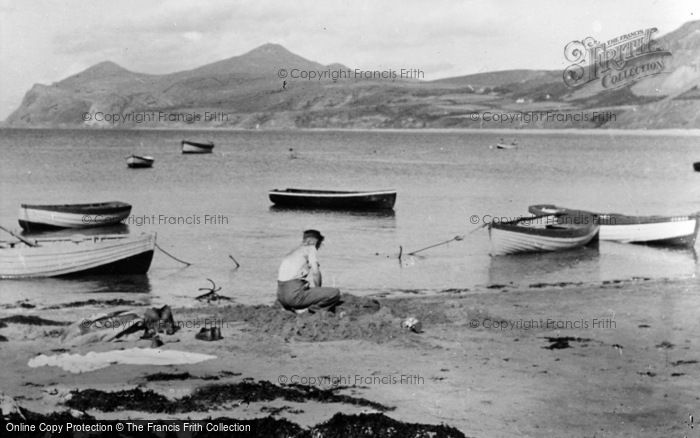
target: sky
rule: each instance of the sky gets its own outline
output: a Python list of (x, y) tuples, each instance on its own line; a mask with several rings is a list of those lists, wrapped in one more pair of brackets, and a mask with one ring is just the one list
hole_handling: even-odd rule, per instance
[(33, 0), (0, 0), (0, 121), (19, 106), (25, 93), (36, 83), (48, 85), (103, 61), (110, 60), (132, 71), (159, 74), (189, 69), (244, 53), (266, 43), (278, 43), (300, 56), (325, 64), (337, 62), (364, 70), (379, 70), (409, 68), (423, 70), (426, 80), (504, 69), (561, 69), (568, 66), (562, 51), (568, 42), (590, 36), (601, 41), (640, 29), (656, 27), (661, 35), (674, 30), (686, 22), (700, 19), (700, 0), (590, 0), (582, 2), (547, 0), (461, 0), (322, 0), (278, 1), (256, 0), (122, 0)]

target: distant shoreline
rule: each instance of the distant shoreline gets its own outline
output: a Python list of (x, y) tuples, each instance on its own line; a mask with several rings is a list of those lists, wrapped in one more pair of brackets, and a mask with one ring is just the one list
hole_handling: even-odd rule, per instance
[(159, 128), (155, 127), (143, 128), (96, 128), (74, 127), (28, 127), (0, 126), (0, 130), (49, 130), (112, 131), (162, 131), (225, 132), (257, 132), (261, 133), (302, 132), (308, 133), (319, 132), (370, 132), (393, 133), (473, 133), (500, 134), (506, 133), (509, 135), (562, 134), (627, 135), (662, 136), (677, 136), (700, 137), (700, 129), (680, 129), (676, 128), (662, 129), (617, 129), (593, 128), (528, 129), (460, 128), (419, 128), (411, 129), (389, 128), (316, 128), (260, 129), (228, 128), (224, 127), (214, 128), (176, 127)]

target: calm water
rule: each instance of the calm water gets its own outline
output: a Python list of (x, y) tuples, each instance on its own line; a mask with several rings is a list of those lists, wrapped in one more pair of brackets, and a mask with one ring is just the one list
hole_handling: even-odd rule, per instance
[[(121, 200), (133, 204), (130, 233), (157, 232), (159, 245), (179, 257), (195, 264), (187, 269), (157, 251), (147, 278), (110, 278), (79, 280), (0, 281), (0, 302), (6, 303), (25, 298), (44, 303), (127, 296), (155, 303), (190, 304), (208, 277), (224, 288), (221, 292), (243, 303), (269, 303), (274, 299), (276, 272), (280, 257), (298, 243), (304, 228), (318, 228), (328, 237), (320, 254), (325, 283), (354, 294), (374, 294), (407, 290), (431, 293), (450, 288), (467, 288), (494, 283), (512, 283), (523, 286), (533, 283), (569, 281), (593, 282), (637, 276), (675, 278), (694, 276), (700, 271), (694, 253), (601, 242), (599, 251), (584, 250), (561, 254), (490, 258), (487, 231), (471, 233), (464, 241), (429, 250), (399, 266), (396, 256), (401, 245), (407, 252), (474, 230), (470, 216), (517, 216), (527, 213), (528, 204), (554, 203), (572, 207), (637, 214), (684, 214), (700, 210), (700, 174), (692, 171), (692, 162), (700, 159), (700, 138), (681, 136), (601, 135), (566, 133), (518, 133), (521, 148), (514, 151), (490, 150), (487, 146), (505, 134), (416, 132), (292, 132), (1, 130), (0, 143), (0, 224), (16, 229), (19, 203), (64, 203)], [(278, 211), (270, 206), (267, 190), (288, 187), (336, 189), (398, 189), (395, 214), (348, 214), (329, 212)], [(212, 139), (217, 145), (212, 155), (182, 156), (178, 148), (181, 138)], [(151, 154), (157, 159), (153, 169), (133, 170), (126, 167), (124, 157), (132, 153)], [(186, 221), (191, 224), (136, 223), (154, 216), (169, 221)], [(230, 253), (243, 265), (234, 271)], [(288, 148), (294, 148), (299, 158), (290, 160)], [(218, 217), (215, 223), (203, 223), (207, 217)]]

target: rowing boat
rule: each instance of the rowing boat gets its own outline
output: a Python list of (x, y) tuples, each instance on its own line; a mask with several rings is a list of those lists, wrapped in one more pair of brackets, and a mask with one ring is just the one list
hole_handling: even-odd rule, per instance
[(130, 214), (131, 208), (130, 204), (118, 201), (111, 202), (80, 204), (43, 205), (29, 204), (21, 204), (19, 215), (19, 223), (22, 228), (29, 231), (35, 231), (51, 229), (92, 227), (118, 224)]
[(505, 222), (493, 222), (489, 224), (489, 234), (492, 247), (491, 256), (523, 253), (561, 251), (582, 247), (596, 240), (600, 227), (591, 220), (584, 220), (577, 224), (573, 223), (559, 224), (554, 216), (534, 216), (536, 217)]
[(130, 168), (149, 168), (153, 166), (154, 160), (153, 156), (144, 156), (132, 155), (127, 158), (127, 166)]
[(559, 207), (552, 205), (545, 204), (529, 206), (529, 211), (535, 215), (548, 214), (554, 214), (560, 217), (560, 221), (567, 217), (574, 217), (582, 215), (593, 215), (600, 226), (600, 240), (652, 245), (670, 246), (693, 247), (700, 227), (700, 213), (688, 215), (670, 216), (631, 216), (615, 213), (596, 213)]
[(32, 242), (28, 240), (0, 242), (0, 278), (7, 279), (108, 274), (146, 274), (152, 261), (156, 238), (155, 234), (144, 234), (136, 236), (113, 234), (91, 236), (76, 235), (69, 237), (53, 237), (37, 238)]
[(210, 141), (208, 142), (197, 142), (189, 140), (182, 140), (181, 143), (182, 154), (198, 154), (211, 153), (214, 147), (214, 143)]
[(339, 191), (317, 190), (287, 188), (282, 190), (276, 189), (269, 191), (269, 200), (278, 206), (296, 208), (328, 209), (345, 210), (372, 210), (393, 209), (396, 198), (396, 190), (364, 191)]

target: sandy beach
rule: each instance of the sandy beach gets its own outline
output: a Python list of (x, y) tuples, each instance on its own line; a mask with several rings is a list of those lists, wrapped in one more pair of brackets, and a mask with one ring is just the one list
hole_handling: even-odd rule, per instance
[[(494, 284), (478, 290), (449, 290), (439, 295), (392, 298), (346, 298), (335, 314), (296, 315), (274, 306), (249, 306), (225, 303), (173, 310), (175, 320), (182, 328), (173, 335), (160, 334), (165, 349), (213, 355), (216, 359), (188, 365), (116, 365), (76, 374), (54, 366), (28, 367), (28, 361), (40, 354), (81, 353), (150, 347), (152, 341), (139, 339), (141, 332), (118, 341), (78, 342), (60, 338), (72, 327), (57, 324), (78, 322), (101, 312), (135, 308), (129, 301), (106, 303), (95, 301), (48, 309), (25, 302), (1, 310), (2, 362), (2, 391), (24, 409), (43, 414), (75, 409), (100, 419), (263, 418), (287, 419), (305, 429), (327, 421), (337, 414), (380, 413), (401, 422), (452, 426), (466, 436), (489, 437), (682, 436), (690, 431), (688, 422), (698, 403), (700, 320), (696, 317), (699, 280), (652, 280), (641, 278), (588, 284), (534, 285), (518, 288)], [(224, 339), (210, 342), (194, 339), (204, 324), (218, 324)], [(422, 322), (422, 334), (401, 328), (401, 321), (412, 315)], [(148, 403), (137, 402), (137, 392), (164, 396)], [(122, 390), (131, 391), (129, 398), (103, 394)], [(272, 395), (260, 397), (261, 388)], [(289, 388), (298, 390), (292, 398)]]

